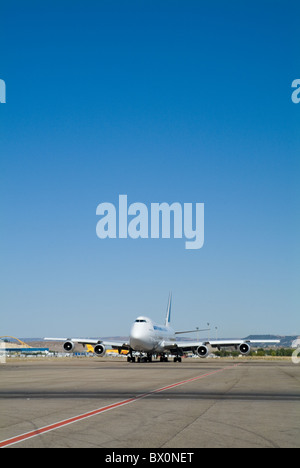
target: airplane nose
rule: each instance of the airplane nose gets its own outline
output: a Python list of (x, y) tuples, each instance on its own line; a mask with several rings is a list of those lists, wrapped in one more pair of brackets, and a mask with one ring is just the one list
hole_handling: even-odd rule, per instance
[(140, 326), (133, 325), (130, 335), (130, 345), (132, 349), (140, 349), (143, 343), (143, 334)]
[(151, 349), (150, 343), (148, 343), (149, 339), (148, 341), (147, 331), (144, 325), (142, 324), (134, 324), (131, 330), (130, 337), (130, 345), (133, 350), (142, 351), (146, 351)]

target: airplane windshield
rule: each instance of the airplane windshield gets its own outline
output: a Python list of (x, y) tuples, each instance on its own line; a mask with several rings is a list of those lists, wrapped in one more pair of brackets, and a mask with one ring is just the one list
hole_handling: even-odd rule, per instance
[(146, 320), (142, 319), (143, 320), (138, 319), (134, 321), (137, 323), (146, 323)]

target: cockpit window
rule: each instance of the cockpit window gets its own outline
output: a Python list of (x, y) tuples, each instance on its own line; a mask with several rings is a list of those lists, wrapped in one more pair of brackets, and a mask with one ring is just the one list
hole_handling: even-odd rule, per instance
[(140, 323), (146, 323), (146, 320), (142, 319), (138, 319), (134, 321), (137, 323), (137, 322)]

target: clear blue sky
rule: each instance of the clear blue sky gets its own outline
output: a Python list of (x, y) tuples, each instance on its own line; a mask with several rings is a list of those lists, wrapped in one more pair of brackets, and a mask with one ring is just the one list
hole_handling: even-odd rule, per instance
[[(0, 315), (0, 335), (30, 336), (93, 336), (126, 335), (134, 318), (142, 313), (160, 321), (164, 318), (169, 290), (173, 291), (173, 324), (178, 330), (210, 324), (219, 328), (219, 336), (236, 337), (256, 333), (300, 334), (300, 262), (299, 247), (300, 231), (299, 194), (300, 158), (300, 106), (291, 102), (291, 81), (300, 78), (300, 6), (299, 1), (257, 0), (234, 1), (159, 0), (127, 1), (12, 1), (1, 3), (0, 54), (0, 76), (7, 84), (7, 104), (0, 104)], [(101, 240), (96, 237), (96, 206), (105, 201), (117, 203), (118, 194), (127, 194), (129, 202), (205, 202), (205, 246), (198, 251), (184, 250), (184, 240)]]

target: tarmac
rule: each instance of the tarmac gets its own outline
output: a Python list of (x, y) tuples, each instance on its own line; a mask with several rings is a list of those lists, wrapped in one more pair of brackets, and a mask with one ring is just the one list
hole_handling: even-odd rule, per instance
[(0, 447), (23, 448), (86, 448), (99, 447), (112, 449), (129, 448), (300, 448), (300, 365), (293, 364), (291, 360), (283, 361), (268, 361), (216, 359), (187, 359), (180, 363), (130, 363), (118, 358), (90, 358), (46, 359), (8, 359), (6, 363), (0, 365)]

